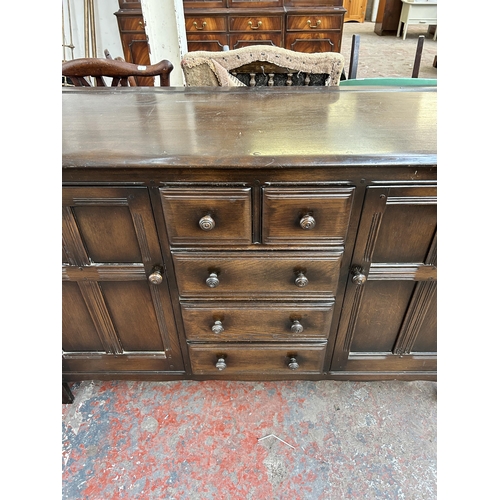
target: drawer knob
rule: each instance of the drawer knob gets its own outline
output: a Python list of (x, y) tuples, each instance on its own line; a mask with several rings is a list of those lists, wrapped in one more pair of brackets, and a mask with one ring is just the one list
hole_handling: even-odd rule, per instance
[(159, 267), (155, 267), (152, 272), (149, 276), (148, 278), (149, 282), (155, 285), (158, 285), (162, 283), (163, 279), (161, 272), (161, 268)]
[(306, 215), (301, 218), (300, 223), (301, 228), (305, 230), (313, 229), (315, 226), (316, 222), (313, 216), (309, 215)]
[(218, 370), (224, 370), (227, 366), (225, 362), (225, 358), (223, 357), (219, 357), (217, 361), (216, 365), (215, 365)]
[(296, 357), (289, 357), (290, 361), (289, 360), (288, 366), (291, 370), (295, 370), (299, 368), (299, 365), (297, 361)]
[(321, 23), (321, 20), (317, 20), (316, 25), (312, 25), (312, 24), (311, 20), (308, 20), (307, 23), (310, 28), (314, 29), (319, 27)]
[(295, 280), (295, 285), (299, 287), (304, 287), (308, 284), (308, 280), (304, 273), (300, 272), (297, 276)]
[(359, 285), (363, 285), (366, 282), (367, 278), (363, 273), (362, 275), (362, 268), (358, 266), (354, 266), (351, 270), (352, 275), (353, 274), (352, 278), (352, 282), (359, 286)]
[(209, 215), (204, 215), (199, 221), (199, 225), (201, 229), (205, 231), (209, 231), (213, 229), (215, 226), (215, 220)]
[(210, 288), (214, 288), (218, 286), (219, 285), (219, 281), (217, 275), (218, 274), (214, 272), (209, 275), (210, 276), (206, 279), (206, 283)]
[(212, 327), (212, 330), (214, 334), (221, 334), (224, 330), (224, 329), (220, 320), (217, 320)]
[(193, 23), (194, 27), (198, 30), (202, 30), (206, 27), (207, 23), (204, 21), (201, 26), (202, 27), (198, 27), (198, 24), (195, 20)]
[(251, 29), (255, 30), (259, 29), (262, 25), (262, 21), (258, 21), (257, 26), (253, 26), (253, 25), (252, 21), (248, 21), (248, 24)]
[(295, 334), (300, 333), (302, 333), (304, 329), (299, 320), (294, 320), (294, 321), (291, 327), (291, 331)]

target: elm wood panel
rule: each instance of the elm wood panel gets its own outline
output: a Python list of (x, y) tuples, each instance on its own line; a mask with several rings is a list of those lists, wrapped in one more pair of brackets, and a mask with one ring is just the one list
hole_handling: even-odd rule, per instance
[(250, 169), (283, 166), (302, 169), (301, 180), (308, 180), (307, 173), (312, 168), (330, 168), (332, 173), (346, 167), (359, 166), (363, 168), (399, 166), (404, 169), (413, 164), (417, 168), (436, 164), (436, 89), (376, 89), (350, 90), (321, 87), (269, 88), (172, 88), (167, 89), (147, 88), (127, 88), (106, 92), (64, 88), (62, 92), (62, 119), (65, 124), (62, 131), (63, 168), (83, 167), (87, 171), (97, 167), (115, 169), (129, 168), (146, 169), (189, 167), (188, 171), (199, 168), (225, 168)]
[(400, 372), (404, 371), (409, 372), (421, 372), (430, 371), (435, 373), (437, 369), (437, 358), (433, 353), (425, 354), (424, 353), (405, 356), (395, 356), (391, 353), (384, 354), (380, 353), (376, 355), (365, 354), (361, 355), (350, 355), (346, 365), (346, 370), (358, 372), (366, 371), (370, 372)]
[(221, 51), (225, 45), (229, 45), (229, 38), (227, 34), (207, 34), (203, 35), (197, 34), (188, 34), (187, 39), (188, 51)]
[(229, 36), (230, 42), (230, 48), (233, 49), (241, 48), (246, 46), (255, 45), (269, 45), (281, 47), (282, 45), (282, 37), (281, 33), (263, 33), (253, 32), (251, 33), (240, 33)]
[(282, 31), (282, 16), (267, 16), (264, 14), (256, 17), (255, 15), (247, 16), (229, 16), (229, 27), (230, 31), (250, 31), (254, 32), (263, 31)]
[(81, 292), (77, 283), (69, 282), (63, 282), (62, 287), (62, 348), (64, 352), (81, 351), (106, 351), (100, 338)]
[[(254, 341), (275, 341), (326, 340), (329, 334), (333, 311), (333, 302), (305, 304), (262, 303), (232, 302), (215, 304), (209, 303), (193, 303), (183, 302), (181, 306), (185, 335), (188, 341), (221, 342)], [(220, 333), (215, 333), (211, 330), (216, 321), (220, 321), (224, 330)], [(295, 333), (291, 330), (295, 320), (299, 322), (304, 331)]]
[[(182, 368), (176, 370), (170, 359), (168, 359), (162, 351), (158, 353), (145, 353), (141, 355), (125, 355), (116, 356), (97, 353), (91, 356), (79, 355), (63, 355), (62, 362), (62, 370), (65, 380), (72, 380), (65, 376), (74, 372), (81, 372), (79, 373), (92, 372), (98, 373), (111, 371), (120, 372), (137, 372), (135, 376), (140, 376), (142, 371), (160, 371), (165, 372), (172, 371), (183, 371)], [(122, 378), (117, 376), (116, 378)]]
[(185, 25), (187, 34), (194, 32), (226, 32), (228, 28), (227, 27), (227, 19), (225, 15), (221, 16), (213, 16), (208, 14), (206, 15), (185, 15)]
[(309, 15), (292, 15), (288, 14), (286, 18), (286, 27), (287, 33), (295, 31), (310, 31), (312, 32), (330, 30), (337, 30), (340, 32), (342, 29), (343, 18), (342, 14), (332, 15), (315, 14)]
[[(416, 344), (424, 347), (435, 346), (436, 332), (434, 323), (425, 320), (428, 311), (432, 309), (436, 286), (435, 269), (430, 273), (417, 273), (419, 263), (404, 263), (404, 259), (421, 259), (420, 265), (434, 267), (437, 261), (436, 214), (436, 186), (375, 186), (368, 186), (351, 263), (360, 267), (368, 279), (363, 285), (348, 281), (332, 364), (332, 370), (351, 369), (350, 356), (354, 353), (392, 352), (395, 357), (415, 353)], [(386, 370), (385, 365), (389, 364), (388, 358), (379, 358), (380, 370)], [(376, 257), (391, 258), (393, 262), (372, 262)], [(412, 230), (418, 233), (420, 238), (413, 237)], [(399, 239), (394, 239), (392, 233), (397, 235)]]
[[(328, 244), (344, 246), (351, 212), (352, 201), (355, 187), (324, 188), (317, 186), (313, 187), (263, 187), (263, 244), (288, 244), (306, 243), (310, 245)], [(302, 218), (309, 215), (314, 218), (315, 224), (313, 228), (304, 229), (300, 226)]]
[[(288, 374), (292, 379), (294, 374), (309, 373), (321, 373), (323, 366), (326, 344), (294, 344), (290, 345), (282, 344), (256, 344), (244, 347), (240, 344), (189, 344), (189, 351), (193, 375), (226, 375), (253, 374), (257, 377), (261, 374)], [(223, 357), (227, 367), (223, 370), (219, 370), (215, 365), (220, 357)], [(293, 370), (288, 367), (291, 357), (295, 357), (299, 367)]]
[[(160, 188), (161, 198), (168, 235), (172, 245), (205, 245), (209, 244), (226, 245), (247, 245), (252, 243), (252, 207), (251, 188), (245, 187), (224, 188), (213, 185), (202, 187), (172, 187)], [(200, 219), (210, 215), (215, 225), (213, 229), (205, 230), (200, 227)]]
[[(283, 251), (265, 252), (260, 251), (240, 252), (178, 252), (174, 250), (172, 254), (179, 293), (181, 297), (190, 298), (199, 297), (209, 298), (232, 297), (275, 297), (286, 298), (333, 298), (336, 292), (342, 255), (342, 251), (322, 252), (287, 252)], [(211, 273), (216, 273), (219, 285), (211, 289), (206, 282)], [(302, 287), (296, 285), (295, 281), (302, 271), (308, 281), (307, 285)]]

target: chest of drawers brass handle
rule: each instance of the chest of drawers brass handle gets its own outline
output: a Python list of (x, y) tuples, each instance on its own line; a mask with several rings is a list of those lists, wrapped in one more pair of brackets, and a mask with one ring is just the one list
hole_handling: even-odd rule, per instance
[(300, 272), (299, 272), (295, 280), (295, 285), (299, 287), (304, 287), (308, 284), (308, 280), (304, 273)]
[(206, 284), (211, 288), (214, 288), (218, 286), (220, 282), (219, 281), (217, 274), (218, 273), (212, 272), (206, 280)]
[(206, 27), (207, 23), (205, 21), (203, 22), (201, 27), (198, 27), (198, 25), (196, 21), (193, 22), (194, 27), (198, 30), (202, 30)]
[(214, 229), (215, 225), (215, 220), (208, 214), (204, 216), (199, 220), (199, 225), (202, 230), (207, 231)]
[(224, 329), (220, 320), (216, 320), (214, 324), (211, 328), (214, 334), (221, 334), (224, 330)]
[(317, 20), (316, 25), (312, 25), (311, 19), (307, 21), (308, 26), (312, 29), (318, 28), (320, 26), (321, 22), (321, 20)]
[(313, 229), (315, 226), (316, 222), (313, 216), (312, 216), (308, 214), (308, 215), (303, 216), (300, 221), (300, 225), (302, 229), (306, 230)]
[(258, 21), (257, 26), (253, 26), (252, 23), (253, 25), (252, 21), (248, 21), (248, 24), (251, 29), (255, 30), (259, 29), (262, 25), (262, 21)]
[(227, 366), (225, 362), (225, 357), (219, 357), (215, 365), (218, 370), (224, 370)]

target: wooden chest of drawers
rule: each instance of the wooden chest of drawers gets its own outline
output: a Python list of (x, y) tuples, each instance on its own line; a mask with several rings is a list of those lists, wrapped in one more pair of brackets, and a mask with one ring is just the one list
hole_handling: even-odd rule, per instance
[[(206, 50), (211, 51), (222, 51), (224, 46), (234, 49), (250, 45), (272, 45), (302, 52), (309, 52), (341, 51), (341, 46), (345, 9), (341, 0), (244, 0), (215, 0), (211, 1), (195, 0), (183, 0), (188, 51)], [(134, 20), (136, 26), (144, 26), (139, 1), (120, 0), (120, 10), (116, 13), (118, 20), (126, 60), (133, 56), (133, 62), (149, 64), (145, 61), (138, 61), (130, 40), (130, 27), (123, 25), (126, 19)]]
[(127, 88), (119, 91), (64, 89), (63, 93), (63, 380), (126, 378), (148, 380), (227, 378), (243, 380), (303, 378), (310, 379), (436, 379), (436, 89), (357, 90), (316, 88), (237, 89)]

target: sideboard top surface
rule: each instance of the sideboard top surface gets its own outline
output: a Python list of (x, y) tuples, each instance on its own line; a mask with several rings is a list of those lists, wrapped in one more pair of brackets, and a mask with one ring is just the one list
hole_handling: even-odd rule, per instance
[(124, 88), (62, 89), (62, 146), (63, 168), (163, 168), (183, 166), (194, 168), (210, 166), (247, 168), (366, 165), (429, 165), (437, 162), (437, 91), (431, 88), (377, 88), (347, 89), (314, 87), (308, 88), (181, 88)]

